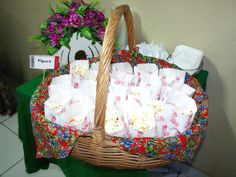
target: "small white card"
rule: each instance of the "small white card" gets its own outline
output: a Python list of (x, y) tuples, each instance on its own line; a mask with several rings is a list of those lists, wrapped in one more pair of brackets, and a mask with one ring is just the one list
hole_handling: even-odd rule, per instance
[(33, 69), (58, 69), (59, 67), (59, 62), (60, 58), (59, 56), (55, 56), (39, 55), (30, 55), (29, 58), (30, 68)]

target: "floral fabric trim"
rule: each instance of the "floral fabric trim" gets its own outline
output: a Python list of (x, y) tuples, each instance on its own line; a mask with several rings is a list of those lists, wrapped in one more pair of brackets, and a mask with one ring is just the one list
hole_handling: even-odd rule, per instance
[[(208, 98), (203, 90), (197, 80), (190, 75), (186, 74), (185, 83), (196, 89), (195, 95), (193, 97), (197, 104), (198, 111), (191, 127), (179, 136), (166, 138), (134, 138), (130, 139), (115, 137), (107, 137), (118, 145), (121, 149), (130, 153), (159, 159), (170, 160), (191, 160), (205, 135), (208, 124)], [(45, 79), (45, 82), (40, 84), (35, 91), (31, 99), (31, 107), (33, 132), (35, 139), (37, 150), (36, 158), (64, 158), (68, 156), (76, 140), (79, 136), (86, 135), (83, 132), (65, 127), (59, 125), (51, 122), (44, 117), (44, 103), (48, 97), (48, 87), (53, 77), (63, 74), (69, 73), (69, 66), (67, 65), (52, 73)], [(113, 55), (112, 62), (128, 62), (132, 65), (143, 63), (156, 63), (159, 68), (179, 68), (164, 61), (156, 59), (156, 58), (144, 56), (138, 53), (138, 48), (131, 51), (127, 51), (123, 50), (118, 53)], [(90, 63), (98, 61), (98, 58), (90, 59)]]

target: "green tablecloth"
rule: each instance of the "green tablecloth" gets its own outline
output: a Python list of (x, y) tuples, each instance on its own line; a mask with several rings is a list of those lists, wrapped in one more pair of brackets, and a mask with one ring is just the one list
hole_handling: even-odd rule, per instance
[[(62, 170), (67, 177), (86, 177), (90, 176), (97, 177), (99, 176), (104, 177), (108, 177), (139, 176), (148, 176), (148, 172), (145, 170), (117, 170), (105, 168), (97, 167), (87, 164), (71, 157), (66, 157), (68, 158), (58, 160), (54, 159), (36, 159), (36, 147), (32, 131), (31, 119), (30, 108), (30, 100), (35, 88), (39, 85), (42, 80), (42, 75), (36, 77), (30, 81), (20, 86), (16, 89), (18, 105), (18, 115), (19, 131), (18, 129), (19, 137), (23, 143), (26, 170), (29, 174), (37, 171), (40, 169), (46, 169), (49, 167), (49, 163), (54, 163), (61, 167)], [(208, 72), (203, 70), (195, 76), (199, 81), (205, 90)]]

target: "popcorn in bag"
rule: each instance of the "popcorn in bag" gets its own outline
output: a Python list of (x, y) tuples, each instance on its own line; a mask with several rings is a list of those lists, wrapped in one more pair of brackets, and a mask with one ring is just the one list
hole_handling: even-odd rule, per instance
[[(95, 102), (95, 91), (92, 92), (87, 90), (82, 87), (78, 89), (73, 89), (72, 92), (72, 96), (73, 96), (72, 100), (71, 105), (75, 104), (79, 104), (79, 108), (78, 106), (77, 109), (80, 110), (80, 114), (83, 108), (83, 111), (86, 111), (86, 121), (88, 121), (90, 125), (90, 129), (94, 127), (94, 120)], [(72, 110), (70, 109), (70, 111), (74, 111)], [(94, 87), (91, 88), (94, 89)], [(87, 84), (89, 84), (88, 82)], [(87, 86), (86, 88), (88, 88)]]
[(141, 138), (142, 137), (152, 137), (156, 136), (157, 131), (156, 130), (156, 121), (155, 119), (153, 110), (146, 107), (135, 107), (132, 105), (130, 105), (129, 109), (127, 109), (126, 119), (126, 123), (128, 128), (128, 136), (131, 137), (137, 137)]
[[(173, 115), (175, 115), (175, 108), (174, 106), (170, 104), (162, 103), (163, 104), (157, 103), (159, 104), (154, 104), (155, 109), (156, 109), (155, 113), (156, 119), (157, 138), (164, 138), (178, 135), (179, 133), (175, 126), (176, 124), (172, 125), (174, 124), (170, 121), (175, 121), (171, 119), (173, 119)], [(157, 105), (159, 106), (156, 106)]]
[(72, 128), (74, 128), (82, 131), (87, 132), (91, 131), (92, 123), (94, 122), (91, 122), (91, 118), (89, 117), (89, 113), (90, 109), (87, 108), (88, 104), (88, 103), (86, 104), (85, 102), (79, 101), (81, 102), (78, 102), (71, 104), (69, 108), (67, 109), (66, 114), (67, 112), (67, 117), (66, 121), (61, 125), (66, 126)]
[[(123, 137), (151, 137), (164, 138), (178, 135), (190, 127), (197, 110), (195, 101), (190, 96), (194, 95), (195, 90), (184, 83), (185, 76), (185, 72), (174, 69), (167, 68), (159, 70), (155, 64), (140, 64), (134, 67), (134, 74), (130, 63), (118, 63), (112, 64), (108, 89), (105, 124), (105, 130), (108, 135)], [(71, 71), (70, 75), (64, 75), (54, 78), (49, 88), (49, 98), (45, 103), (45, 116), (50, 120), (61, 125), (66, 126), (72, 129), (78, 129), (85, 132), (90, 132), (94, 127), (94, 117), (96, 92), (98, 67), (99, 63), (93, 63), (89, 70), (89, 64), (88, 60), (75, 61), (71, 65)]]
[[(197, 108), (195, 100), (188, 96), (178, 91), (174, 91), (169, 93), (169, 97), (168, 98), (167, 103), (172, 104), (175, 106), (176, 117), (176, 121), (175, 121), (178, 126), (175, 127), (181, 132), (183, 132), (190, 127), (197, 111)], [(173, 121), (172, 122), (173, 124)]]
[(89, 61), (87, 60), (77, 60), (73, 62), (70, 65), (70, 71), (72, 82), (73, 87), (75, 88), (79, 88), (81, 84), (81, 80), (82, 82), (85, 78), (86, 73), (89, 71)]
[(70, 91), (62, 90), (56, 94), (54, 94), (45, 101), (44, 106), (45, 117), (49, 120), (55, 123), (62, 124), (64, 123), (67, 116), (66, 110), (67, 110), (70, 104), (72, 97), (72, 95)]
[(113, 107), (109, 107), (106, 111), (105, 126), (105, 131), (108, 135), (122, 137), (126, 137), (127, 135), (127, 128), (124, 119), (122, 111), (117, 108)]

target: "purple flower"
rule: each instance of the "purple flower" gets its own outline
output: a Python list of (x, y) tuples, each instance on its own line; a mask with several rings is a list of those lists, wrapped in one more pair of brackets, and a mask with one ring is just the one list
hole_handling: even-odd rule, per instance
[(54, 14), (55, 20), (59, 21), (62, 20), (63, 17), (62, 16), (60, 13), (56, 13)]
[(62, 19), (62, 15), (60, 13), (56, 13), (54, 14), (50, 17), (49, 18), (50, 21), (58, 21)]
[(84, 16), (83, 19), (85, 25), (89, 27), (93, 25), (93, 19), (88, 16)]
[(65, 26), (62, 24), (58, 24), (57, 29), (59, 34), (62, 35), (63, 35), (63, 30)]
[(47, 34), (51, 34), (55, 32), (57, 23), (55, 22), (50, 22), (47, 27), (43, 32)]
[(78, 0), (74, 0), (74, 1), (69, 8), (68, 13), (75, 12), (75, 11), (78, 7), (78, 2), (79, 4)]
[(65, 17), (62, 19), (62, 23), (61, 24), (66, 27), (70, 25), (69, 18)]
[(60, 37), (59, 35), (58, 37), (58, 35), (54, 33), (55, 34), (51, 34), (47, 36), (50, 38), (50, 45), (54, 47), (58, 45)]
[(98, 11), (97, 10), (96, 17), (98, 21), (103, 21), (105, 18), (104, 14), (102, 12)]
[(69, 13), (69, 21), (70, 25), (74, 27), (74, 28), (78, 28), (81, 24), (81, 20), (78, 14), (76, 13)]
[(80, 0), (79, 3), (81, 5), (85, 5), (86, 3), (82, 0)]
[(102, 27), (100, 29), (99, 27), (98, 33), (98, 37), (102, 40), (103, 40), (105, 33), (105, 29), (106, 28)]
[(91, 18), (94, 18), (96, 15), (97, 14), (96, 11), (89, 9), (88, 9), (85, 11), (87, 15)]

